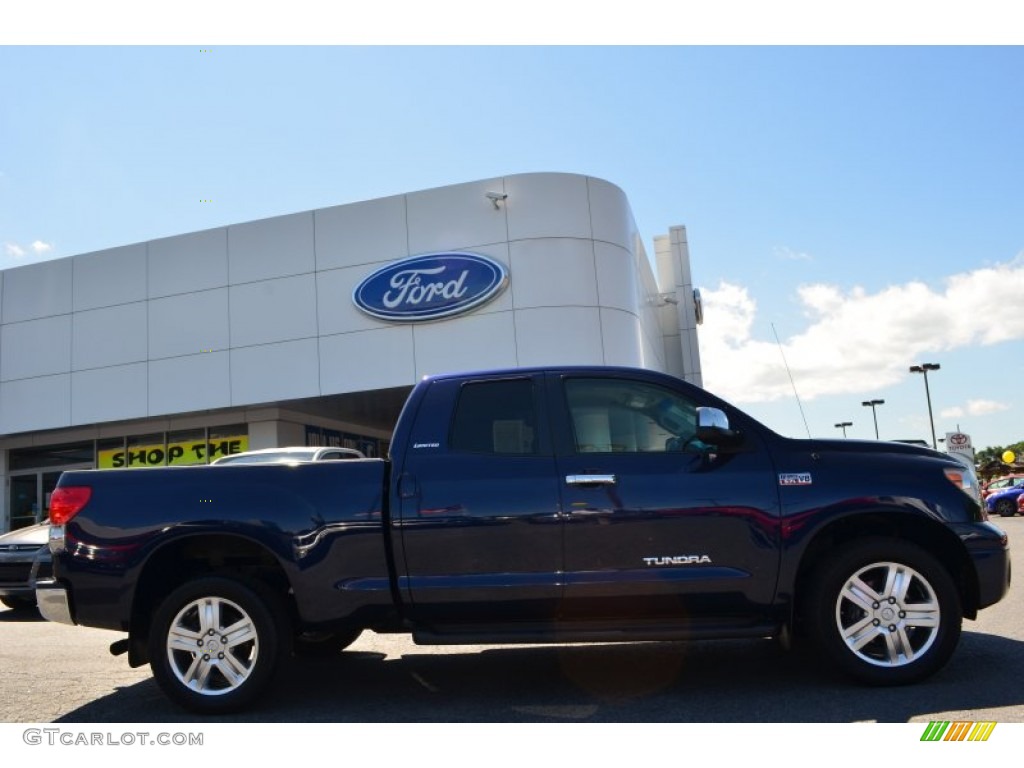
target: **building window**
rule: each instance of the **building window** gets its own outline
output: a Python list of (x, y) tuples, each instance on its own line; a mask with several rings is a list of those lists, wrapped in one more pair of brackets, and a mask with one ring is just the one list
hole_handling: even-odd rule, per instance
[(201, 429), (185, 430), (167, 433), (167, 465), (180, 466), (208, 463), (206, 457), (206, 430)]
[(207, 461), (211, 462), (221, 457), (246, 451), (248, 450), (248, 431), (246, 423), (208, 429)]
[(130, 436), (126, 439), (100, 440), (97, 445), (97, 466), (101, 469), (192, 465), (197, 464), (206, 464), (219, 457), (248, 450), (248, 431), (245, 423), (206, 429), (181, 430), (173, 432)]
[(14, 471), (26, 469), (42, 469), (50, 467), (62, 467), (71, 465), (92, 464), (94, 460), (93, 449), (93, 441), (44, 447), (13, 449), (9, 452), (9, 470)]

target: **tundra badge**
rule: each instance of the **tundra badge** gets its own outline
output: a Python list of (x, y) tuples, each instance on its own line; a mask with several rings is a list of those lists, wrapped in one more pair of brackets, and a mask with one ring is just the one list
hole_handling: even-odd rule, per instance
[(646, 557), (642, 558), (646, 565), (651, 566), (682, 565), (712, 563), (710, 557), (706, 555), (683, 555), (679, 556)]

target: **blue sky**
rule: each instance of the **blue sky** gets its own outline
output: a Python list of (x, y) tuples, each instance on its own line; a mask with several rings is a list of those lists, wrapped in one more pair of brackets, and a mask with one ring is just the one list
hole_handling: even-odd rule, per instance
[(0, 268), (268, 216), (512, 173), (560, 170), (605, 178), (625, 190), (650, 253), (654, 236), (679, 223), (688, 227), (694, 278), (707, 297), (701, 340), (706, 385), (784, 434), (806, 435), (771, 327), (775, 326), (814, 436), (841, 436), (834, 423), (851, 420), (850, 437), (874, 438), (870, 411), (861, 400), (885, 398), (877, 414), (882, 438), (929, 438), (923, 381), (906, 370), (911, 363), (938, 362), (943, 368), (929, 377), (938, 435), (960, 426), (979, 448), (1024, 438), (1024, 47), (237, 47), (199, 44), (179, 47), (1, 47), (0, 52)]

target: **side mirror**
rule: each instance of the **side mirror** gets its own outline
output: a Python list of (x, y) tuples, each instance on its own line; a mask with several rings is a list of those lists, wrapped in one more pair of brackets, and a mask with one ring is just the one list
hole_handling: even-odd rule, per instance
[(701, 442), (716, 446), (720, 451), (738, 447), (742, 444), (743, 438), (740, 432), (730, 428), (728, 418), (721, 409), (709, 407), (697, 407), (697, 425), (696, 436)]

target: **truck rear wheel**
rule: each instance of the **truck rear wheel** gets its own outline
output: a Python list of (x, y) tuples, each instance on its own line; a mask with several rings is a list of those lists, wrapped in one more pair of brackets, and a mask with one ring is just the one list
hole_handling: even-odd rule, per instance
[(210, 576), (188, 582), (171, 593), (158, 607), (151, 626), (149, 652), (151, 669), (159, 685), (172, 700), (197, 713), (217, 713), (236, 710), (252, 702), (271, 681), (284, 652), (282, 639), (288, 636), (283, 611), (275, 597), (255, 585), (226, 577)]
[(962, 609), (958, 593), (950, 575), (937, 559), (921, 548), (902, 540), (873, 538), (852, 542), (816, 574), (809, 604), (811, 627), (818, 645), (841, 669), (866, 683), (876, 685), (897, 685), (919, 681), (933, 674), (949, 660), (959, 640), (962, 618)]

